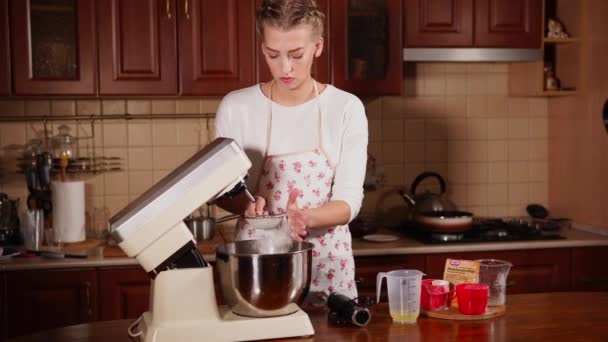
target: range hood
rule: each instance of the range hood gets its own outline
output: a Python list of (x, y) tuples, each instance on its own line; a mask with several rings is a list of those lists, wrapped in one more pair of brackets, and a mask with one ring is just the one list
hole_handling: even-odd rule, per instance
[(543, 54), (541, 49), (520, 49), (482, 48), (403, 48), (404, 61), (409, 62), (421, 61), (422, 62), (513, 62), (536, 61), (543, 59)]

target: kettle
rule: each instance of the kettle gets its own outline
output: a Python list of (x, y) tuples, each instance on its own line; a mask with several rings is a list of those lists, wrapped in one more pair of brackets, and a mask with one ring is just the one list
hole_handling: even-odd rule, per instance
[[(411, 214), (444, 211), (455, 211), (456, 207), (446, 196), (446, 182), (437, 172), (423, 172), (415, 178), (411, 185), (410, 192), (409, 194), (403, 190), (399, 190), (399, 192), (408, 205)], [(440, 194), (433, 193), (428, 190), (421, 194), (416, 193), (417, 188), (424, 179), (433, 177), (438, 181), (440, 188)]]

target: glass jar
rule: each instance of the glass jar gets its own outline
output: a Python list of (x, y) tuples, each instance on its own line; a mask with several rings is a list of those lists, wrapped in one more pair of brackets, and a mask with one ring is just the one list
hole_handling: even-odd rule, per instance
[(58, 134), (52, 138), (53, 144), (53, 153), (55, 158), (67, 157), (68, 159), (72, 159), (76, 158), (76, 138), (70, 134), (71, 128), (66, 125), (60, 125), (58, 128)]

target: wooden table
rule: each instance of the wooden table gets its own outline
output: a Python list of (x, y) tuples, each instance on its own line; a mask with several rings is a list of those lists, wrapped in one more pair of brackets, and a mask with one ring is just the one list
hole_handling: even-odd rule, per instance
[[(379, 304), (372, 308), (372, 321), (364, 328), (349, 326), (336, 327), (328, 324), (326, 311), (308, 312), (315, 329), (315, 335), (307, 338), (287, 339), (280, 341), (454, 341), (608, 341), (608, 292), (599, 292), (575, 293), (552, 293), (513, 295), (507, 297), (507, 311), (505, 315), (497, 318), (479, 321), (451, 321), (422, 317), (418, 319), (417, 324), (409, 325), (393, 324), (389, 315), (386, 303)], [(21, 338), (14, 341), (63, 341), (67, 342), (76, 341), (131, 341), (125, 332), (131, 320), (121, 321), (109, 321), (78, 325), (57, 329)], [(201, 335), (201, 342), (206, 339)]]

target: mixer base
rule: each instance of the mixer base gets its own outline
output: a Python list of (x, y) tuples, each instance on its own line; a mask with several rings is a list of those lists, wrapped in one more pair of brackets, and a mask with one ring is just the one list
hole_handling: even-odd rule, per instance
[(143, 313), (143, 334), (145, 342), (178, 341), (182, 342), (215, 341), (243, 341), (282, 338), (314, 335), (314, 329), (307, 314), (302, 309), (292, 314), (278, 317), (260, 318), (252, 318), (235, 315), (228, 307), (219, 307), (221, 319), (217, 320), (183, 321), (170, 325), (155, 326), (152, 321), (152, 316), (150, 312)]
[[(151, 310), (143, 314), (139, 322), (134, 324), (129, 330), (129, 335), (140, 337), (146, 342), (164, 342), (227, 341), (245, 341), (314, 335), (314, 329), (308, 316), (301, 308), (292, 314), (276, 317), (254, 318), (236, 315), (226, 306), (217, 306), (214, 292), (213, 271), (211, 267), (204, 268), (178, 269), (160, 272), (152, 283)], [(138, 331), (134, 331), (136, 326)]]

